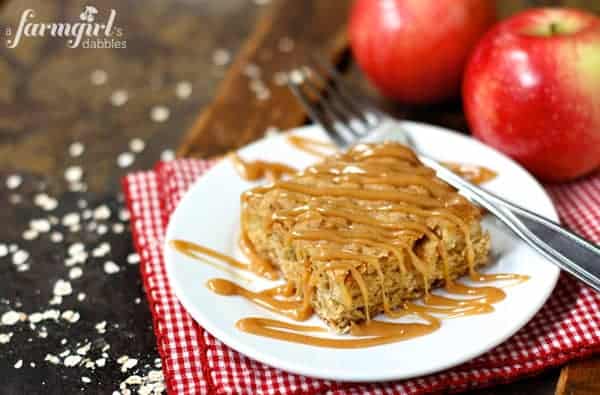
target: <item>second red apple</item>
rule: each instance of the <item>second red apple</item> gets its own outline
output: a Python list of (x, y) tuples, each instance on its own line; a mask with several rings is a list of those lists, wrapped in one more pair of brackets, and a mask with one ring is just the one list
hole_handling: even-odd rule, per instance
[(566, 8), (542, 8), (528, 10), (501, 22), (480, 41), (466, 70), (463, 96), (465, 112), (474, 135), (515, 159), (541, 179), (548, 181), (566, 181), (586, 174), (600, 167), (600, 18), (592, 14)]

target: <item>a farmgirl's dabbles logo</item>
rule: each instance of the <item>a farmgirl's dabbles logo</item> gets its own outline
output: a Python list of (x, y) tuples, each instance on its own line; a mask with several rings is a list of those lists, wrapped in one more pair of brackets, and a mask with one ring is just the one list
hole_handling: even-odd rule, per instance
[(77, 22), (57, 22), (37, 21), (34, 9), (27, 9), (22, 12), (18, 26), (14, 30), (10, 27), (4, 27), (4, 34), (8, 48), (15, 48), (26, 38), (52, 37), (66, 39), (66, 47), (71, 48), (126, 48), (126, 41), (122, 39), (123, 30), (115, 25), (117, 13), (112, 8), (104, 20), (100, 20), (98, 8), (91, 6), (85, 6), (81, 13)]

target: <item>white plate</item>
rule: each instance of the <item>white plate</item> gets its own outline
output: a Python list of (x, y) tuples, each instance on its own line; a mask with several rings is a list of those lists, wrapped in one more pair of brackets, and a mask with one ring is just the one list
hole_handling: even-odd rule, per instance
[[(507, 289), (507, 298), (495, 306), (496, 310), (491, 314), (444, 320), (441, 329), (430, 335), (402, 342), (361, 349), (328, 349), (286, 342), (247, 334), (234, 328), (236, 321), (247, 316), (264, 316), (285, 319), (252, 304), (240, 297), (225, 297), (214, 294), (205, 287), (206, 280), (229, 275), (210, 266), (183, 256), (166, 245), (164, 252), (170, 283), (184, 307), (199, 324), (230, 347), (256, 360), (291, 372), (319, 378), (349, 381), (381, 381), (414, 377), (446, 369), (478, 356), (504, 341), (530, 320), (550, 295), (558, 278), (559, 270), (539, 256), (488, 215), (483, 226), (491, 232), (493, 263), (488, 272), (506, 272), (527, 274), (532, 277), (529, 281)], [(184, 197), (172, 216), (167, 231), (166, 240), (185, 239), (237, 257), (241, 257), (236, 245), (239, 224), (240, 194), (254, 185), (241, 179), (229, 161), (223, 160), (196, 182)], [(405, 126), (425, 153), (442, 160), (485, 165), (498, 172), (499, 176), (485, 186), (491, 190), (553, 220), (557, 220), (557, 215), (549, 198), (532, 176), (508, 158), (475, 140), (450, 131), (429, 125), (406, 122)], [(314, 162), (315, 158), (290, 146), (282, 135), (261, 140), (242, 149), (240, 153), (244, 158), (280, 161), (300, 169)], [(325, 134), (317, 127), (305, 127), (292, 132), (325, 140)], [(268, 285), (262, 279), (249, 285), (255, 289), (264, 289)], [(323, 325), (318, 318), (313, 317), (307, 324)]]

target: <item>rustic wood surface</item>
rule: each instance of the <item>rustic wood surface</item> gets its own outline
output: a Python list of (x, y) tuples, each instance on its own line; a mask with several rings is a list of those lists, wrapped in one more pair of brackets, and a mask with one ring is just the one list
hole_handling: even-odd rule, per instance
[(564, 367), (561, 372), (559, 378), (556, 388), (556, 395), (587, 395), (600, 394), (600, 357), (598, 356), (585, 360), (573, 362)]
[[(301, 61), (306, 51), (318, 48), (333, 58), (344, 48), (343, 24), (349, 1), (283, 1), (215, 0), (211, 1), (99, 0), (92, 3), (103, 16), (112, 8), (117, 10), (116, 25), (122, 27), (127, 49), (68, 49), (60, 39), (27, 38), (15, 50), (4, 47), (5, 27), (15, 28), (24, 9), (32, 8), (40, 21), (76, 21), (85, 3), (74, 0), (10, 0), (0, 3), (0, 172), (0, 244), (15, 244), (30, 254), (27, 271), (19, 272), (9, 256), (0, 258), (0, 315), (11, 309), (30, 313), (54, 308), (77, 311), (81, 316), (78, 322), (49, 322), (32, 329), (25, 323), (0, 329), (0, 333), (13, 332), (9, 343), (0, 345), (0, 394), (112, 393), (131, 373), (145, 374), (155, 366), (157, 356), (150, 319), (136, 267), (125, 261), (132, 248), (129, 234), (112, 232), (114, 224), (128, 224), (116, 215), (123, 206), (119, 196), (119, 178), (127, 172), (151, 167), (164, 150), (178, 148), (181, 155), (210, 156), (220, 154), (259, 137), (270, 127), (289, 128), (306, 120), (287, 90), (275, 83), (275, 73)], [(82, 200), (92, 209), (106, 205), (113, 215), (91, 227), (88, 219), (80, 230), (71, 231), (59, 225), (52, 227), (64, 234), (64, 240), (55, 244), (46, 233), (31, 241), (22, 236), (32, 219), (49, 216), (34, 203), (34, 197), (42, 191), (57, 198), (61, 204), (50, 213), (59, 219), (67, 213), (82, 212)], [(468, 132), (458, 100), (424, 108), (405, 109), (379, 98), (350, 60), (344, 69), (349, 79), (384, 108), (398, 114)], [(81, 240), (89, 251), (105, 241), (113, 247), (107, 256), (87, 259), (82, 278), (72, 279), (73, 294), (65, 297), (61, 305), (51, 306), (52, 288), (58, 279), (68, 279), (69, 268), (64, 264), (68, 246)], [(561, 374), (560, 394), (597, 394), (598, 362), (591, 360), (569, 365)], [(473, 392), (477, 394), (553, 394), (560, 371), (554, 369), (516, 383)], [(107, 364), (104, 368), (67, 367), (43, 361), (46, 355), (75, 349), (90, 342), (89, 358), (100, 358), (102, 348), (109, 344)], [(578, 6), (600, 12), (600, 2), (593, 0), (567, 1), (508, 1), (499, 2), (502, 17), (530, 5), (559, 4)], [(136, 137), (147, 143), (130, 167), (119, 168), (116, 157), (130, 150), (128, 143)], [(72, 191), (63, 174), (68, 166), (82, 166), (86, 191)], [(128, 372), (121, 372), (117, 359), (124, 355), (139, 359), (138, 366)], [(83, 156), (73, 157), (67, 153), (70, 143), (81, 142), (86, 147)], [(21, 174), (24, 183), (14, 190), (4, 185), (10, 174)], [(105, 274), (102, 264), (109, 258), (122, 268), (117, 274)], [(165, 117), (165, 109), (169, 115), (160, 123), (150, 116), (157, 111)], [(176, 90), (182, 84), (192, 88), (189, 97)], [(98, 333), (95, 324), (107, 321), (106, 333)], [(98, 225), (109, 225), (107, 234), (99, 234)], [(259, 66), (260, 76), (248, 64)], [(23, 361), (22, 368), (14, 368), (19, 359)], [(85, 301), (75, 297), (85, 292)]]
[[(326, 55), (331, 60), (338, 58), (345, 47), (345, 23), (350, 2), (344, 1), (311, 1), (300, 1), (276, 2), (268, 14), (259, 20), (253, 34), (246, 40), (243, 47), (230, 68), (213, 101), (200, 115), (181, 144), (178, 155), (204, 157), (223, 153), (228, 150), (244, 145), (254, 140), (270, 128), (286, 129), (303, 124), (305, 117), (304, 112), (285, 84), (276, 82), (278, 73), (284, 72), (297, 65), (312, 51)], [(264, 81), (268, 87), (262, 94), (251, 87), (259, 81)], [(254, 73), (250, 68), (255, 66), (259, 72)]]

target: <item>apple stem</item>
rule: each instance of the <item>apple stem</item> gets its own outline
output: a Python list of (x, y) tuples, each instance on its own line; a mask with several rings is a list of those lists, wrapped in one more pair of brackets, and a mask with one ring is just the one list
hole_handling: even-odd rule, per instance
[(559, 33), (559, 27), (558, 23), (554, 22), (551, 22), (549, 28), (550, 26), (550, 35), (555, 35)]

